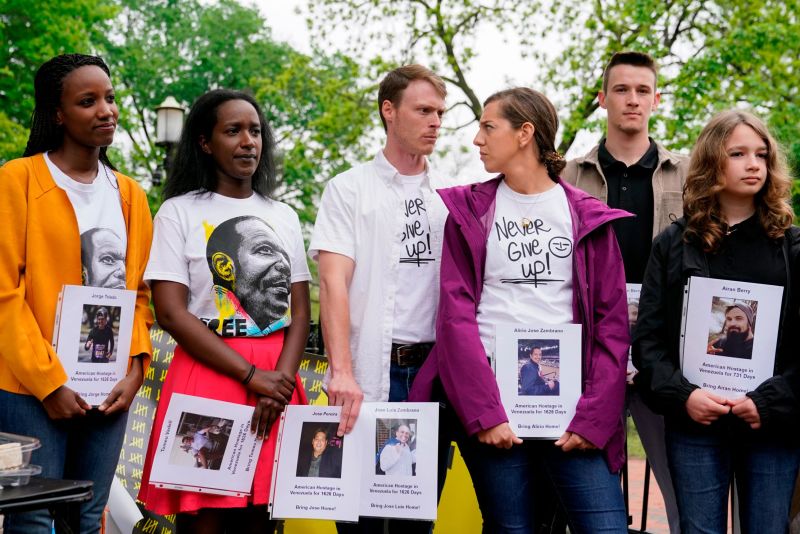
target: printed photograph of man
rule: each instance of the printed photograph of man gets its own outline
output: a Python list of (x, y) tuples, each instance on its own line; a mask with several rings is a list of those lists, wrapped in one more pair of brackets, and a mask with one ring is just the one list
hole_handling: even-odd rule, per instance
[[(632, 338), (634, 333), (639, 311), (639, 302), (638, 298), (632, 299), (629, 295), (627, 308), (628, 312), (628, 316), (629, 330)], [(633, 384), (633, 378), (637, 372), (636, 368), (633, 366), (632, 359), (631, 349), (629, 349), (626, 376), (626, 380), (628, 384)]]
[(83, 233), (80, 238), (81, 242), (82, 283), (86, 286), (120, 289), (126, 289), (126, 270), (125, 263), (126, 255), (125, 244), (113, 230), (106, 228), (93, 228)]
[(296, 476), (301, 477), (341, 478), (342, 460), (342, 439), (337, 437), (335, 433), (338, 423), (305, 422), (302, 429)]
[(271, 330), (285, 317), (289, 308), (290, 281), (290, 262), (289, 257), (274, 231), (264, 220), (253, 216), (242, 216), (227, 220), (216, 227), (208, 239), (206, 250), (207, 258), (217, 292), (232, 302), (237, 311), (246, 313), (260, 331)]
[(122, 307), (93, 305), (84, 305), (78, 354), (78, 361), (82, 363), (107, 363), (116, 361), (116, 355), (115, 350), (118, 333), (118, 322)]
[(376, 443), (378, 447), (376, 457), (376, 474), (392, 476), (415, 476), (416, 458), (416, 448), (415, 444), (416, 436), (412, 429), (416, 427), (416, 420), (379, 419), (376, 426)]
[[(525, 396), (559, 395), (559, 340), (537, 340), (533, 345), (529, 345), (530, 340), (518, 340), (518, 395)], [(547, 350), (547, 357), (543, 360), (544, 351)]]
[[(751, 359), (752, 355), (756, 316), (755, 307), (758, 303), (742, 300), (724, 306), (724, 318), (721, 331), (715, 326), (709, 336), (709, 343), (707, 349), (707, 354), (744, 359)], [(719, 308), (724, 301), (715, 296), (712, 303), (712, 314), (720, 315), (715, 308)], [(715, 325), (719, 323), (715, 319)]]
[(178, 426), (177, 436), (170, 459), (170, 463), (177, 465), (202, 469), (219, 470), (228, 444), (233, 424), (232, 420), (211, 417), (185, 412), (181, 416)]

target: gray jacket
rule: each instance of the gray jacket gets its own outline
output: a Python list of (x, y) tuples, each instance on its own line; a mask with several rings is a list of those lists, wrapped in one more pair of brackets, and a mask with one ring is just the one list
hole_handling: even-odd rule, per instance
[[(673, 221), (682, 216), (682, 192), (688, 166), (688, 157), (667, 150), (660, 144), (656, 142), (658, 154), (658, 163), (653, 175), (653, 194), (654, 198), (653, 215), (653, 237), (655, 237)], [(565, 181), (583, 190), (606, 203), (608, 194), (606, 181), (598, 158), (599, 144), (584, 156), (572, 159), (567, 164), (561, 175)]]

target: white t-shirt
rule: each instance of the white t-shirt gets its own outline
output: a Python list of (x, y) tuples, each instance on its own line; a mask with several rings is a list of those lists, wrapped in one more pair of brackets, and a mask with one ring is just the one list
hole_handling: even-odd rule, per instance
[(310, 280), (298, 215), (287, 205), (255, 194), (246, 199), (236, 199), (212, 193), (193, 192), (169, 199), (163, 203), (154, 220), (154, 233), (149, 262), (144, 276), (146, 280), (163, 280), (181, 283), (189, 288), (188, 310), (222, 337), (264, 336), (290, 324), (290, 283)]
[(436, 303), (431, 294), (431, 289), (437, 282), (437, 260), (440, 254), (432, 249), (432, 235), (421, 187), (425, 173), (414, 176), (397, 175), (402, 184), (404, 193), (399, 235), (401, 250), (398, 272), (398, 286), (403, 289), (395, 301), (394, 320), (392, 337), (393, 343), (407, 343), (430, 342), (435, 339), (435, 321)]
[[(549, 324), (572, 323), (573, 251), (572, 219), (564, 190), (559, 184), (544, 193), (529, 195), (515, 193), (503, 180), (497, 190), (494, 222), (488, 238), (483, 290), (478, 308), (477, 318), (481, 340), (489, 356), (494, 354), (495, 323)], [(526, 228), (523, 221), (530, 222)]]
[(124, 289), (126, 285), (126, 269), (127, 231), (120, 202), (119, 188), (115, 174), (100, 161), (98, 167), (98, 173), (93, 182), (88, 184), (79, 182), (71, 178), (58, 168), (45, 153), (44, 158), (50, 172), (57, 186), (65, 191), (75, 213), (81, 238), (82, 285), (98, 287)]

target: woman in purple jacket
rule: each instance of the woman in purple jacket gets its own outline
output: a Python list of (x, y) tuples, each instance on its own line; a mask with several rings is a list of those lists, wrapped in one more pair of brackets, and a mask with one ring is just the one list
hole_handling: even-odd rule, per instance
[[(624, 461), (623, 404), (629, 340), (623, 264), (610, 221), (627, 215), (562, 182), (558, 176), (565, 163), (553, 147), (558, 121), (555, 109), (544, 95), (524, 87), (493, 94), (486, 102), (475, 141), (487, 171), (502, 174), (489, 182), (439, 191), (450, 213), (445, 228), (436, 345), (415, 380), (411, 400), (429, 400), (441, 384), (465, 431), (457, 442), (470, 471), (484, 520), (483, 532), (533, 532), (536, 511), (535, 486), (546, 474), (553, 480), (573, 533), (628, 532), (618, 473)], [(490, 364), (494, 342), (494, 325), (500, 323), (548, 324), (581, 323), (583, 335), (582, 394), (569, 427), (559, 440), (520, 440), (511, 429)], [(538, 259), (548, 261), (546, 271), (532, 267)], [(541, 246), (559, 252), (546, 258)], [(560, 244), (555, 250), (547, 245), (555, 240)]]

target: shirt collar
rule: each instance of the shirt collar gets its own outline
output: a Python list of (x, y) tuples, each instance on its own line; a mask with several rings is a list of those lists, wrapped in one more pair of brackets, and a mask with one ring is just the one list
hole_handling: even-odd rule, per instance
[[(655, 169), (658, 163), (658, 147), (653, 139), (649, 137), (650, 144), (644, 155), (631, 167), (638, 166), (648, 170)], [(602, 168), (607, 168), (617, 164), (625, 164), (615, 159), (605, 146), (606, 138), (601, 140), (598, 149), (598, 159)]]
[[(400, 174), (397, 170), (386, 158), (382, 150), (379, 150), (373, 160), (373, 164), (378, 175), (387, 182), (395, 181)], [(429, 188), (431, 187), (431, 172), (429, 163), (426, 157), (425, 161), (424, 176), (421, 184)]]

